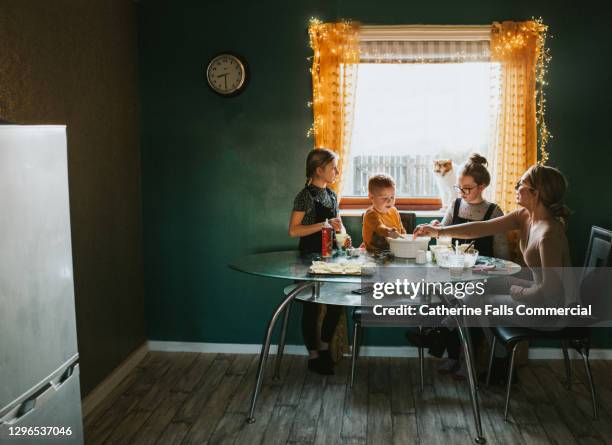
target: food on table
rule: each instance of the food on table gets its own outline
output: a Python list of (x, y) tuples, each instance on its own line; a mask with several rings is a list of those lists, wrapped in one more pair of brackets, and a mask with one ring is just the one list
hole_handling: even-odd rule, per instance
[(321, 261), (313, 261), (310, 267), (310, 273), (319, 274), (337, 274), (356, 275), (360, 275), (363, 273), (363, 269), (376, 267), (375, 263), (365, 263), (343, 262), (332, 263)]

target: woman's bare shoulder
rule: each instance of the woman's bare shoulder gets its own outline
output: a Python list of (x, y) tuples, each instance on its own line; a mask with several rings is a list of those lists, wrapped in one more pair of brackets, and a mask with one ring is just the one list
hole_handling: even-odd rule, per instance
[(529, 213), (527, 209), (522, 207), (521, 208), (514, 210), (514, 211), (510, 213), (513, 214), (518, 218), (524, 219), (528, 219), (529, 217)]
[(507, 216), (513, 220), (517, 226), (522, 228), (527, 226), (529, 222), (529, 212), (524, 208), (520, 208), (508, 213)]
[(549, 238), (553, 238), (566, 240), (566, 234), (565, 227), (559, 220), (555, 219), (550, 219), (541, 222), (541, 234), (542, 239)]

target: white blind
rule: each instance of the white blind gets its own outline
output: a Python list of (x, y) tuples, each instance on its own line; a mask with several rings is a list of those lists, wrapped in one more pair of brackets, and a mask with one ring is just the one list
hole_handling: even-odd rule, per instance
[(435, 63), (484, 62), (490, 60), (490, 42), (485, 40), (475, 41), (411, 41), (360, 41), (360, 63)]

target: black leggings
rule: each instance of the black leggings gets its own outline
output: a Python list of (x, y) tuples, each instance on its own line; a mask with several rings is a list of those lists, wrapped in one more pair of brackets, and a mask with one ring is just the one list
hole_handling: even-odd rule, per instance
[[(319, 303), (309, 302), (303, 301), (302, 329), (302, 333), (305, 345), (310, 352), (319, 348), (317, 330), (318, 312)], [(320, 338), (322, 342), (329, 343), (332, 338), (342, 312), (342, 306), (334, 305), (326, 305), (326, 313), (323, 319)]]

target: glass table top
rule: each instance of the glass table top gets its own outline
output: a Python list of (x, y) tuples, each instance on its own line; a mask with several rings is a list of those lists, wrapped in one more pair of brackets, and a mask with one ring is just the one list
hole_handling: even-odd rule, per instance
[[(353, 291), (361, 288), (361, 284), (347, 283), (322, 283), (317, 295), (313, 290), (312, 287), (308, 287), (297, 294), (295, 299), (304, 301), (341, 306), (360, 307), (371, 307), (377, 304), (383, 304), (388, 307), (405, 305), (418, 306), (425, 304), (432, 305), (443, 304), (439, 295), (418, 295), (413, 298), (408, 297), (387, 299), (383, 301), (375, 300), (370, 297), (353, 292)], [(297, 287), (297, 284), (293, 284), (284, 288), (284, 294), (287, 295)]]
[[(254, 275), (268, 277), (304, 281), (310, 281), (359, 284), (367, 280), (365, 276), (355, 275), (342, 275), (312, 274), (309, 270), (313, 261), (322, 261), (319, 254), (302, 255), (296, 250), (289, 250), (254, 254), (243, 256), (228, 265), (235, 270)], [(410, 270), (407, 268), (418, 268), (426, 274), (426, 280), (434, 282), (445, 281), (474, 281), (516, 274), (522, 269), (518, 264), (505, 260), (486, 257), (480, 257), (477, 264), (495, 264), (498, 271), (480, 272), (468, 270), (462, 274), (461, 278), (450, 278), (450, 273), (448, 269), (442, 268), (435, 263), (416, 264), (414, 259), (390, 258), (379, 258), (366, 254), (350, 258), (341, 254), (323, 260), (330, 263), (338, 263), (345, 262), (351, 264), (375, 263), (377, 272), (397, 273)]]

